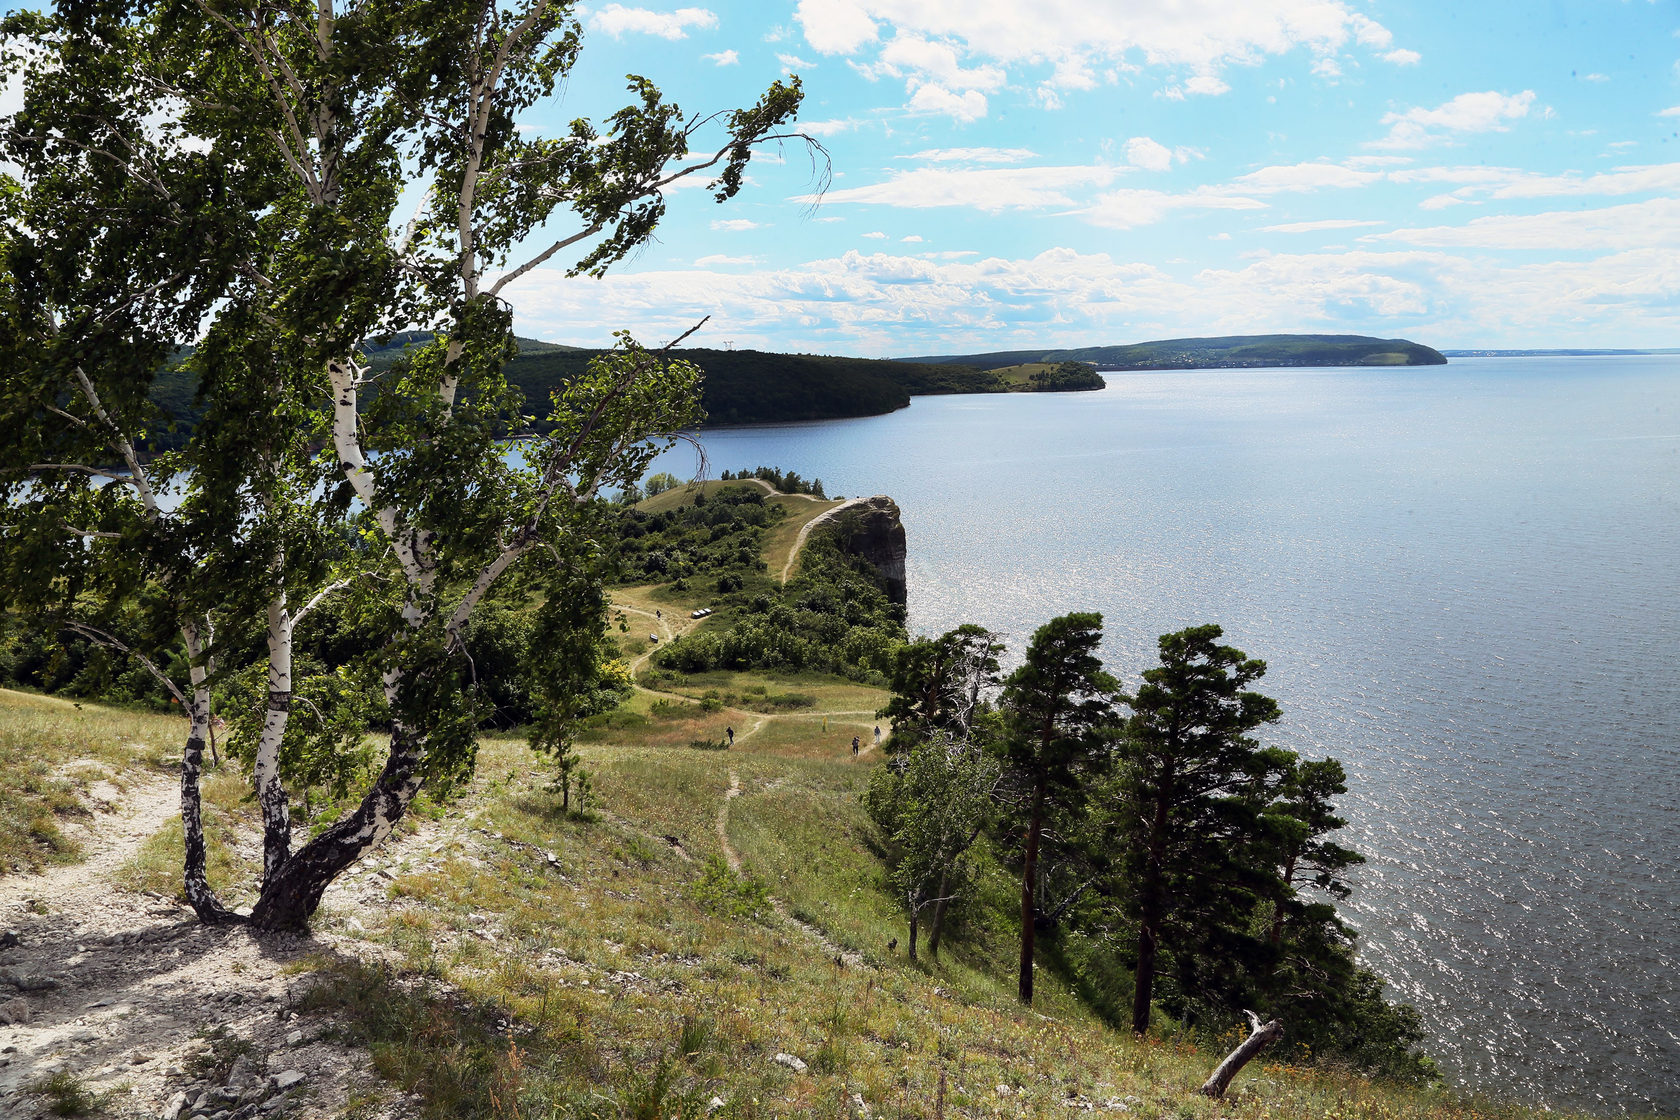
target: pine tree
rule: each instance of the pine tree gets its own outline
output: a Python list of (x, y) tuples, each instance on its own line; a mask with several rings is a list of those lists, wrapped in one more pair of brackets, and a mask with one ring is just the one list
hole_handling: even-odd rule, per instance
[(1021, 878), (1021, 923), (1018, 992), (1022, 1003), (1032, 1003), (1038, 863), (1046, 818), (1054, 810), (1083, 801), (1090, 780), (1106, 768), (1118, 684), (1103, 668), (1096, 652), (1102, 638), (1100, 613), (1074, 613), (1051, 620), (1035, 632), (1023, 663), (1007, 680), (1000, 701), (1008, 726), (1005, 742), (1006, 769), (1022, 793), (1026, 817)]
[(1118, 789), (1130, 843), (1123, 859), (1128, 907), (1137, 927), (1133, 1030), (1147, 1031), (1162, 946), (1172, 949), (1181, 992), (1230, 989), (1233, 976), (1253, 961), (1257, 940), (1246, 930), (1261, 899), (1274, 894), (1275, 873), (1264, 860), (1262, 813), (1295, 757), (1289, 751), (1262, 748), (1248, 733), (1280, 718), (1276, 702), (1246, 687), (1265, 674), (1266, 664), (1218, 642), (1223, 630), (1206, 624), (1159, 638), (1161, 665), (1145, 671), (1121, 740), (1122, 774)]

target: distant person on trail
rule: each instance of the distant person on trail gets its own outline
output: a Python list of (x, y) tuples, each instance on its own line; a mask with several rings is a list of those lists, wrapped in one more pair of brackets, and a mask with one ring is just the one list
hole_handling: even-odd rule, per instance
[(880, 727), (878, 725), (874, 727), (874, 742), (877, 747), (881, 744), (882, 734)]
[(855, 758), (860, 754), (860, 740), (858, 736), (854, 736), (852, 742), (852, 753)]
[(662, 610), (656, 608), (656, 620), (662, 620)]
[(735, 734), (731, 725), (730, 727), (726, 727), (726, 732), (729, 744), (732, 746), (735, 738)]

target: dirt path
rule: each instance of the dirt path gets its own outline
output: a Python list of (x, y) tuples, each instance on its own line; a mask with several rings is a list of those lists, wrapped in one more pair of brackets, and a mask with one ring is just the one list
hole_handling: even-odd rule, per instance
[(103, 905), (102, 895), (109, 892), (108, 875), (134, 856), (142, 842), (176, 817), (180, 806), (179, 784), (166, 780), (146, 780), (123, 792), (105, 782), (96, 783), (89, 794), (96, 805), (112, 805), (110, 813), (97, 813), (85, 823), (65, 829), (87, 853), (85, 861), (35, 874), (0, 875), (0, 923), (15, 908), (37, 899), (89, 913)]
[(770, 496), (802, 499), (812, 502), (819, 502), (831, 500), (813, 495), (801, 493), (797, 494), (790, 494), (778, 490), (767, 481), (755, 477), (740, 481), (748, 481), (758, 485)]
[[(744, 730), (738, 731), (731, 744), (738, 747), (759, 732), (772, 721), (814, 722), (825, 716), (874, 716), (874, 709), (863, 709), (810, 713), (761, 713), (737, 707), (719, 708), (734, 720), (748, 725)], [(659, 631), (663, 643), (692, 631), (702, 620), (682, 619), (674, 626), (669, 617), (642, 608), (614, 602), (615, 609), (642, 617), (652, 622)], [(652, 696), (685, 704), (698, 703), (693, 697), (651, 688), (639, 683), (637, 676), (656, 650), (657, 645), (634, 658), (629, 664), (631, 678), (635, 688)], [(871, 743), (862, 753), (873, 747)]]
[[(658, 612), (614, 602), (614, 608), (625, 613), (639, 615), (653, 622), (660, 635), (660, 643), (668, 642), (693, 630), (701, 620), (688, 619), (684, 625), (672, 626), (670, 619)], [(659, 698), (678, 701), (687, 704), (695, 703), (693, 698), (644, 686), (637, 679), (640, 672), (658, 649), (659, 645), (651, 645), (650, 648), (630, 661), (629, 668), (632, 685), (637, 690)]]
[(830, 520), (843, 511), (861, 503), (867, 502), (869, 498), (851, 498), (813, 518), (801, 527), (780, 576), (780, 582), (785, 585), (813, 527)]
[[(307, 1120), (336, 1116), (355, 1095), (368, 1095), (371, 1118), (407, 1116), (413, 1105), (372, 1073), (369, 1054), (335, 1039), (339, 1033), (326, 1017), (292, 1010), (312, 980), (292, 967), (302, 957), (340, 954), (343, 943), (330, 935), (258, 938), (244, 927), (207, 928), (175, 900), (121, 890), (111, 878), (151, 835), (175, 821), (180, 797), (175, 782), (148, 780), (120, 792), (96, 787), (96, 796), (115, 803), (114, 811), (96, 816), (81, 841), (91, 856), (82, 863), (37, 874), (0, 877), (0, 1117), (44, 1116), (44, 1101), (30, 1088), (59, 1073), (101, 1096), (100, 1115), (125, 1118), (244, 1112), (272, 1102), (270, 1113)], [(328, 891), (343, 900), (376, 874), (370, 865), (387, 865), (421, 837), (384, 848)], [(197, 1109), (183, 1107), (205, 1094)]]
[[(784, 901), (773, 895), (768, 900), (779, 917), (821, 946), (825, 954), (852, 967), (866, 967), (866, 962), (860, 954), (844, 949), (830, 939), (818, 928), (794, 916)], [(743, 794), (737, 772), (732, 769), (729, 773), (730, 783), (720, 804), (716, 823), (719, 840), (725, 861), (731, 870), (740, 875), (743, 862), (728, 838), (728, 826), (732, 802)]]

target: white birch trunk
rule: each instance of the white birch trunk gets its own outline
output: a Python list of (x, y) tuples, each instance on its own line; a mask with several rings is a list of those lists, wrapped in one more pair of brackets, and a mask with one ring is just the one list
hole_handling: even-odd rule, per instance
[(203, 827), (200, 779), (204, 746), (210, 733), (211, 702), (202, 640), (196, 625), (189, 623), (181, 629), (189, 657), (191, 687), (188, 701), (189, 733), (183, 750), (181, 770), (181, 813), (183, 832), (183, 887), (187, 901), (201, 920), (212, 924), (235, 917), (215, 896), (207, 881), (206, 872), (207, 853)]
[(280, 776), (280, 750), (292, 706), (293, 688), (292, 661), (293, 621), (287, 610), (285, 592), (280, 592), (271, 599), (268, 606), (267, 642), (268, 647), (267, 692), (263, 726), (257, 747), (253, 769), (255, 791), (262, 814), (264, 837), (264, 881), (271, 879), (290, 853), (289, 799)]

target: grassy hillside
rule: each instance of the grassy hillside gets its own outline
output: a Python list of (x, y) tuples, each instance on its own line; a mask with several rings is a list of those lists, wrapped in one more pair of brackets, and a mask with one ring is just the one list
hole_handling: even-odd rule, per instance
[[(300, 966), (314, 981), (297, 1007), (299, 1030), (367, 1047), (389, 1102), (409, 1093), (408, 1113), (433, 1118), (893, 1117), (1046, 1117), (1089, 1112), (1149, 1120), (1524, 1120), (1538, 1111), (1437, 1090), (1395, 1088), (1334, 1068), (1310, 1067), (1287, 1045), (1250, 1066), (1222, 1105), (1193, 1094), (1231, 1040), (1169, 1033), (1141, 1041), (1100, 1021), (1047, 962), (1033, 1009), (1013, 998), (1009, 882), (989, 882), (949, 936), (939, 961), (912, 965), (890, 941), (903, 937), (902, 918), (884, 883), (857, 796), (880, 757), (851, 758), (848, 743), (881, 695), (848, 682), (740, 674), (735, 688), (806, 691), (816, 705), (779, 717), (640, 695), (617, 726), (601, 726), (580, 749), (594, 779), (592, 807), (565, 813), (542, 767), (519, 740), (491, 739), (482, 744), (478, 778), (446, 806), (432, 806), (351, 875), (320, 917), (320, 955)], [(0, 726), (13, 738), (60, 750), (54, 727), (34, 722), (29, 703), (0, 705)], [(87, 704), (88, 743), (129, 737), (128, 714)], [(730, 751), (696, 751), (687, 744), (754, 719)], [(381, 1097), (369, 1094), (359, 1115), (376, 1115)]]
[[(407, 1094), (407, 1113), (433, 1118), (851, 1118), (1040, 1117), (1092, 1111), (1147, 1120), (1529, 1120), (1537, 1111), (1446, 1091), (1375, 1082), (1285, 1042), (1247, 1068), (1223, 1104), (1194, 1093), (1235, 1037), (1179, 1030), (1163, 1017), (1146, 1040), (1110, 1025), (1066, 963), (1081, 951), (1072, 934), (1044, 936), (1033, 1007), (1014, 998), (1018, 893), (1003, 860), (983, 849), (975, 888), (953, 909), (938, 959), (911, 963), (904, 954), (905, 922), (859, 796), (882, 760), (872, 736), (886, 693), (872, 681), (815, 672), (640, 672), (641, 686), (621, 708), (591, 721), (576, 749), (590, 776), (588, 799), (563, 809), (549, 766), (516, 738), (485, 738), (475, 778), (443, 805), (424, 797), (399, 833), (328, 892), (297, 1029), (363, 1047), (388, 1088), (357, 1116)], [(644, 540), (688, 551), (688, 580), (621, 586), (612, 593), (625, 624), (609, 633), (634, 674), (661, 649), (739, 625), (754, 612), (739, 597), (775, 592), (786, 528), (831, 503), (768, 495), (748, 481), (669, 490), (636, 509)], [(26, 863), (78, 859), (76, 847), (52, 842), (50, 826), (87, 814), (87, 791), (68, 778), (82, 759), (112, 780), (153, 777), (184, 721), (0, 692), (3, 791), (0, 819), (46, 839), (9, 841)], [(220, 881), (251, 877), (249, 778), (230, 762), (208, 779), (213, 875)], [(119, 890), (175, 892), (179, 826), (166, 824), (114, 878)], [(720, 568), (703, 553), (756, 532), (757, 561)], [(728, 506), (766, 511), (759, 521), (712, 520)], [(741, 569), (748, 584), (724, 595), (712, 580)]]
[(930, 364), (953, 363), (994, 371), (1030, 363), (1076, 361), (1093, 363), (1103, 370), (1134, 370), (1298, 366), (1416, 365), (1445, 364), (1446, 358), (1434, 349), (1403, 339), (1382, 339), (1353, 335), (1261, 335), (1172, 339), (1134, 344), (1055, 350), (1026, 350), (910, 358), (906, 362)]

